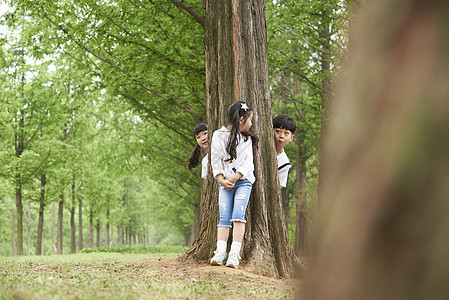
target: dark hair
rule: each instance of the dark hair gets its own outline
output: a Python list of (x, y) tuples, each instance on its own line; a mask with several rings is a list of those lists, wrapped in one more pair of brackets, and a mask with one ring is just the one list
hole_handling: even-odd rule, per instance
[(254, 145), (257, 145), (258, 141), (257, 137), (252, 134), (253, 133), (247, 132), (239, 132), (239, 121), (240, 117), (243, 117), (245, 122), (251, 114), (253, 110), (251, 106), (248, 103), (240, 101), (236, 101), (229, 107), (228, 112), (228, 122), (232, 127), (226, 150), (231, 158), (225, 161), (231, 161), (237, 158), (236, 148), (238, 144), (238, 134), (241, 133), (245, 138), (245, 142), (250, 136)]
[(278, 115), (280, 116), (276, 116), (273, 120), (273, 128), (278, 128), (285, 129), (291, 131), (291, 132), (293, 135), (296, 129), (296, 125), (293, 119), (286, 115)]
[[(197, 142), (194, 148), (188, 161), (188, 167), (190, 170), (198, 165), (200, 160), (201, 151), (201, 147), (200, 147)], [(201, 132), (207, 130), (207, 124), (203, 123), (200, 123), (195, 126), (193, 130), (193, 134), (196, 140), (196, 136)]]

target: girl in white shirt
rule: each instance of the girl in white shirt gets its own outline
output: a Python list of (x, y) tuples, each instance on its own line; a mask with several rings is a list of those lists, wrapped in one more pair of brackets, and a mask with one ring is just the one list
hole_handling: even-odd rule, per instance
[[(227, 258), (226, 266), (230, 267), (237, 268), (239, 264), (241, 246), (245, 229), (245, 214), (252, 186), (255, 180), (254, 174), (253, 153), (253, 143), (257, 144), (257, 138), (252, 135), (249, 131), (252, 124), (253, 112), (252, 108), (245, 102), (237, 101), (230, 106), (228, 110), (228, 125), (220, 128), (213, 133), (211, 145), (211, 163), (214, 177), (219, 182), (219, 211), (220, 215), (217, 233), (217, 247), (211, 260), (211, 265), (222, 265)], [(226, 250), (227, 242), (231, 226), (233, 229), (233, 240), (229, 254), (229, 259)]]
[[(191, 156), (188, 161), (188, 167), (190, 170), (198, 165), (201, 154), (201, 149), (208, 149), (208, 136), (207, 125), (204, 123), (199, 123), (194, 127), (193, 132), (194, 137), (197, 143), (191, 154)], [(202, 160), (202, 169), (201, 178), (207, 178), (207, 171), (208, 155), (206, 154)]]

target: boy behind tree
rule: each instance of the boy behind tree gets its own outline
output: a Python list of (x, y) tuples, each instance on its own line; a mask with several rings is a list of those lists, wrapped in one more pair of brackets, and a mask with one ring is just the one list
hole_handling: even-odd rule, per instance
[(296, 127), (294, 120), (286, 115), (278, 115), (273, 120), (273, 126), (275, 145), (277, 156), (278, 165), (279, 181), (281, 187), (286, 187), (287, 183), (289, 169), (291, 168), (290, 162), (284, 150), (284, 147), (293, 140), (294, 134)]

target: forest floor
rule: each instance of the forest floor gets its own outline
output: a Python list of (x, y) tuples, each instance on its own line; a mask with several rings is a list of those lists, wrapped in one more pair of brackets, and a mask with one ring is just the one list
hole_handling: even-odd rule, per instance
[(246, 271), (244, 267), (237, 269), (228, 268), (223, 266), (210, 266), (208, 262), (182, 261), (175, 257), (168, 255), (157, 257), (139, 254), (99, 253), (82, 254), (40, 257), (0, 257), (0, 299), (138, 299), (295, 299), (295, 289), (301, 283), (296, 280), (273, 278), (254, 274)]

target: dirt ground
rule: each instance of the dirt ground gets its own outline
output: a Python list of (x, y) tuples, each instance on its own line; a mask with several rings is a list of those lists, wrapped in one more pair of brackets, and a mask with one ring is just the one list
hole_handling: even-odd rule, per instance
[(296, 292), (300, 285), (300, 281), (296, 279), (285, 279), (275, 278), (254, 274), (245, 270), (245, 266), (241, 266), (237, 269), (221, 266), (211, 266), (208, 261), (181, 260), (178, 258), (172, 258), (168, 259), (160, 259), (147, 261), (143, 264), (149, 264), (154, 269), (164, 270), (166, 273), (175, 275), (180, 284), (187, 284), (199, 281), (207, 281), (222, 282), (228, 287), (236, 286), (246, 290), (271, 289), (279, 291), (285, 295), (289, 295), (288, 298), (291, 299), (295, 298)]

